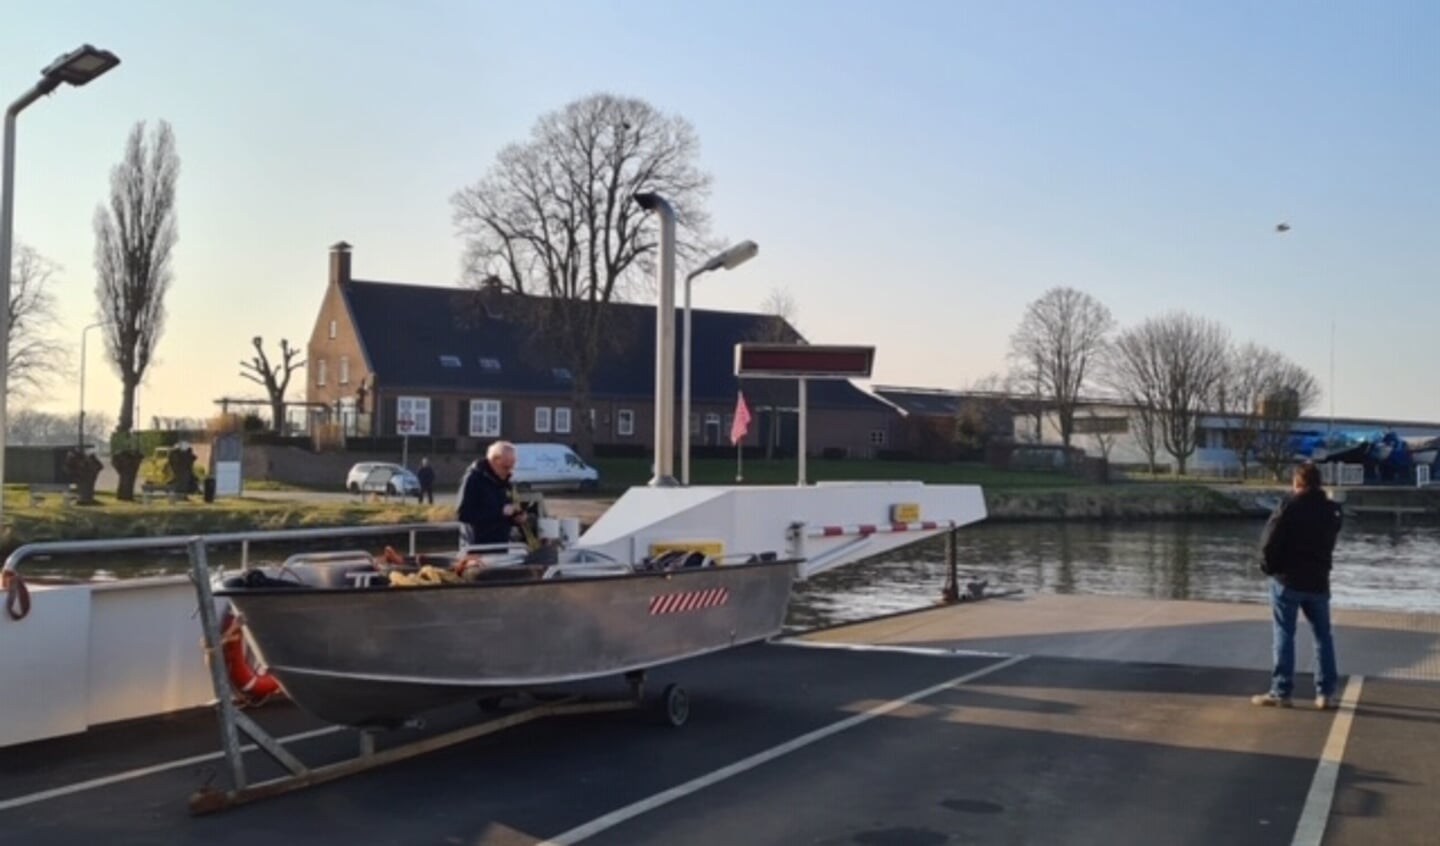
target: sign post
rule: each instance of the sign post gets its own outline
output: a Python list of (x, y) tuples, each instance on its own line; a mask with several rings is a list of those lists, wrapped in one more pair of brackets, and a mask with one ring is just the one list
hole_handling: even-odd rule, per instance
[(402, 417), (397, 420), (397, 427), (402, 435), (402, 459), (401, 466), (408, 469), (408, 435), (414, 425), (413, 419), (408, 417)]
[(808, 398), (807, 381), (813, 379), (835, 380), (870, 377), (873, 367), (874, 347), (767, 343), (740, 343), (735, 345), (735, 376), (742, 378), (797, 379), (798, 431), (798, 460), (797, 485), (807, 485), (808, 420), (807, 415)]

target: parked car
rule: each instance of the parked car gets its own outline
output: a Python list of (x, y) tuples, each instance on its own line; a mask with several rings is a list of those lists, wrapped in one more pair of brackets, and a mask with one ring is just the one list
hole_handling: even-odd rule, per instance
[(598, 469), (588, 465), (567, 446), (560, 444), (538, 443), (516, 443), (516, 462), (512, 479), (517, 488), (523, 490), (589, 490), (597, 487), (599, 479)]
[(418, 495), (420, 488), (418, 477), (412, 472), (399, 464), (383, 462), (362, 462), (353, 465), (346, 477), (346, 488), (353, 493), (364, 491), (370, 491), (409, 496)]

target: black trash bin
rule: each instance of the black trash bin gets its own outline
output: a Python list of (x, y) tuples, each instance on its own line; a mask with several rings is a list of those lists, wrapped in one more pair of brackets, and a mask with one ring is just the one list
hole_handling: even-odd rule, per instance
[(216, 495), (216, 482), (214, 478), (207, 476), (203, 482), (203, 500), (207, 503), (213, 503)]

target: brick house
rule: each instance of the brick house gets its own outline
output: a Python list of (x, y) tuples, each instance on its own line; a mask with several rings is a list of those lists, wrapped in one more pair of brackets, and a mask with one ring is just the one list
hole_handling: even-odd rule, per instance
[[(574, 408), (572, 375), (562, 360), (550, 360), (531, 327), (506, 311), (518, 295), (458, 288), (357, 280), (351, 276), (351, 246), (342, 242), (331, 247), (328, 282), (307, 349), (306, 401), (341, 423), (350, 435), (394, 436), (407, 421), (410, 436), (454, 439), (457, 450), (474, 451), (493, 439), (576, 443), (580, 410)], [(774, 334), (774, 317), (760, 314), (693, 310), (692, 444), (726, 447), (738, 390), (744, 390), (754, 420), (744, 444), (758, 447), (776, 426), (781, 449), (793, 451), (796, 441), (796, 384), (788, 381), (737, 379), (733, 374), (734, 344)], [(653, 305), (608, 304), (605, 320), (621, 340), (592, 373), (590, 413), (596, 445), (652, 445), (655, 319)], [(810, 452), (869, 457), (892, 443), (898, 418), (893, 408), (846, 381), (813, 381), (808, 387)], [(677, 403), (683, 329), (677, 320)], [(787, 323), (782, 329), (800, 339)]]

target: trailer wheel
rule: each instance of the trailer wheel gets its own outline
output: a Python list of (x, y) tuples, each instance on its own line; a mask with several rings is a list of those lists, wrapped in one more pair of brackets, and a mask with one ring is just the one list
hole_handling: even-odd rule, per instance
[(685, 689), (677, 684), (670, 684), (665, 689), (662, 696), (663, 717), (670, 726), (681, 727), (687, 722), (690, 708), (688, 694)]

